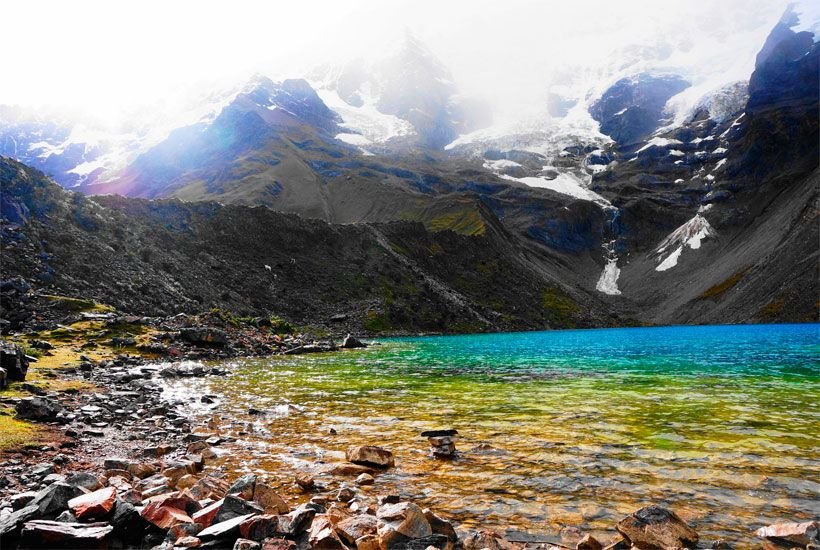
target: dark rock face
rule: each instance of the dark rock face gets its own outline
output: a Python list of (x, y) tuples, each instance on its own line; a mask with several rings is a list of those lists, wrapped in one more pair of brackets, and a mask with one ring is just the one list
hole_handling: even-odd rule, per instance
[(31, 502), (32, 505), (37, 507), (41, 516), (46, 516), (67, 509), (69, 501), (85, 494), (81, 488), (70, 485), (63, 482), (58, 482), (52, 484), (41, 491), (37, 495)]
[(617, 525), (617, 531), (635, 546), (641, 550), (663, 550), (669, 548), (692, 548), (696, 546), (699, 537), (696, 531), (690, 527), (672, 511), (654, 505), (642, 508), (620, 521)]
[(663, 110), (666, 103), (671, 97), (689, 87), (689, 83), (677, 76), (655, 76), (647, 74), (641, 74), (634, 77), (621, 79), (606, 91), (601, 98), (590, 107), (590, 113), (594, 119), (601, 123), (601, 131), (611, 137), (621, 145), (635, 143), (662, 125)]
[(5, 372), (5, 380), (9, 381), (24, 381), (25, 379), (29, 363), (28, 359), (19, 346), (4, 340), (0, 340), (0, 366)]

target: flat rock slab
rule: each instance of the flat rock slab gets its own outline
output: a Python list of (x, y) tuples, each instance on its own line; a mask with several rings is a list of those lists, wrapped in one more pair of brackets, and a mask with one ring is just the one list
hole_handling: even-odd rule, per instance
[(47, 548), (82, 548), (86, 549), (103, 548), (107, 547), (107, 538), (114, 528), (104, 523), (89, 524), (75, 523), (65, 523), (54, 521), (36, 520), (25, 523), (23, 527), (21, 538), (23, 546)]

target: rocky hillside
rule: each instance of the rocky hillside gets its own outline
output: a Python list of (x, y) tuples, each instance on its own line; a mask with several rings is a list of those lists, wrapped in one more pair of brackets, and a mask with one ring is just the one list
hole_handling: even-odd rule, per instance
[(562, 271), (526, 244), (511, 237), (485, 207), (477, 206), (474, 235), (461, 235), (449, 230), (430, 232), (419, 223), (336, 225), (275, 212), (265, 207), (223, 206), (211, 202), (185, 203), (175, 200), (150, 201), (113, 196), (90, 198), (65, 191), (38, 172), (9, 159), (0, 159), (0, 177), (3, 181), (2, 208), (3, 280), (21, 277), (42, 291), (90, 298), (132, 313), (168, 314), (222, 308), (242, 315), (275, 313), (297, 323), (332, 326), (335, 321), (356, 330), (369, 332), (500, 330), (532, 328), (615, 325), (627, 321), (592, 293), (565, 284), (553, 274)]

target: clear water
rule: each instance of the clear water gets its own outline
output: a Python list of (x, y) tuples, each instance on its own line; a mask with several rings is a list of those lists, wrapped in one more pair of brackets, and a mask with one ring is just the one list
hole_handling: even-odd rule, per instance
[[(317, 471), (321, 464), (343, 459), (343, 452), (350, 444), (378, 444), (396, 453), (397, 468), (377, 476), (376, 486), (362, 491), (365, 498), (394, 491), (416, 499), (467, 527), (486, 526), (554, 536), (563, 525), (583, 526), (606, 538), (619, 518), (643, 505), (656, 502), (670, 506), (699, 530), (703, 537), (752, 542), (752, 530), (765, 523), (820, 517), (820, 325), (758, 325), (612, 329), (384, 339), (366, 350), (329, 354), (232, 361), (228, 377), (175, 381), (168, 393), (187, 402), (191, 413), (225, 435), (251, 432), (227, 447), (217, 463), (233, 471), (266, 473), (291, 502), (308, 499), (291, 485), (295, 471)], [(430, 458), (421, 431), (436, 428), (458, 429), (460, 458), (448, 463)], [(202, 392), (221, 395), (212, 409), (196, 404)], [(318, 475), (331, 490), (347, 479)], [(271, 411), (263, 417), (248, 415), (249, 407)]]

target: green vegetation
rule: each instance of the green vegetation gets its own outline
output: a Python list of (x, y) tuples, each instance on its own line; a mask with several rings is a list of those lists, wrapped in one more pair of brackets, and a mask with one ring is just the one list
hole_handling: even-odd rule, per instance
[(739, 271), (723, 281), (711, 287), (702, 293), (698, 298), (701, 299), (719, 299), (728, 291), (739, 283), (750, 269), (748, 267)]
[(86, 312), (108, 312), (115, 310), (109, 306), (97, 303), (91, 300), (66, 297), (55, 295), (46, 295), (43, 297), (55, 307), (63, 311), (75, 313)]
[(272, 331), (278, 334), (292, 334), (295, 330), (294, 326), (289, 322), (276, 316), (273, 316), (270, 318), (271, 328)]
[(24, 447), (35, 446), (38, 444), (37, 439), (38, 431), (35, 425), (24, 421), (18, 420), (9, 415), (5, 409), (0, 412), (0, 450), (6, 450)]
[(473, 236), (479, 236), (485, 233), (486, 227), (482, 218), (477, 210), (471, 208), (469, 209), (441, 214), (431, 219), (426, 225), (433, 231), (437, 231), (450, 230), (462, 235)]
[(363, 324), (366, 330), (376, 333), (388, 331), (392, 328), (392, 324), (387, 316), (374, 310), (369, 310), (366, 314)]
[(555, 287), (551, 287), (542, 291), (541, 298), (543, 307), (548, 311), (548, 316), (553, 325), (559, 327), (575, 327), (574, 315), (580, 311), (580, 307), (572, 298), (559, 288)]

